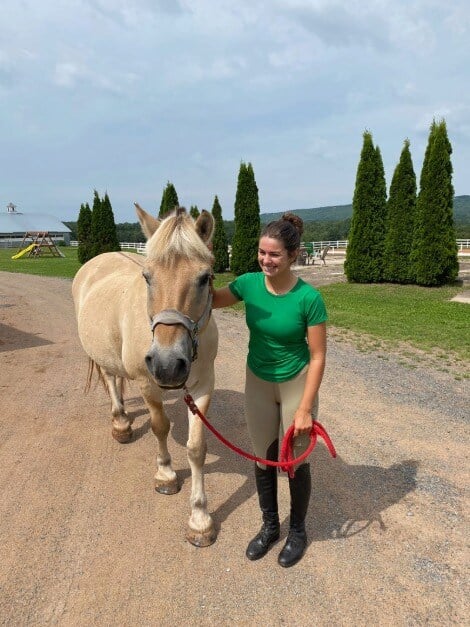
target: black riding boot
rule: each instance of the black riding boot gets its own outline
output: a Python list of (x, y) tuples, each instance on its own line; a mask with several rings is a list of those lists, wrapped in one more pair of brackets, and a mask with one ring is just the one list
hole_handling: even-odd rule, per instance
[(282, 567), (290, 567), (297, 563), (302, 557), (307, 547), (307, 537), (305, 527), (305, 520), (311, 493), (311, 481), (310, 468), (309, 464), (304, 464), (296, 469), (294, 478), (289, 478), (289, 486), (291, 499), (290, 528), (286, 542), (282, 550), (279, 555), (278, 562)]
[(262, 512), (263, 524), (260, 531), (250, 542), (246, 550), (246, 557), (251, 560), (256, 560), (264, 556), (272, 544), (279, 538), (280, 532), (277, 497), (277, 469), (274, 467), (268, 467), (264, 470), (260, 468), (255, 463), (255, 476), (260, 508)]

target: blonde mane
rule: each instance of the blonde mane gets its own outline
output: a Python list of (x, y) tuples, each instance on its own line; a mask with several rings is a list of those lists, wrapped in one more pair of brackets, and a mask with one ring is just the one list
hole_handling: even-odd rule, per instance
[(189, 260), (197, 258), (204, 262), (211, 263), (212, 258), (212, 254), (205, 244), (199, 236), (195, 228), (195, 223), (192, 217), (187, 214), (185, 209), (179, 208), (164, 218), (155, 232), (147, 242), (146, 249), (148, 259), (153, 262), (171, 265), (175, 259), (183, 257)]

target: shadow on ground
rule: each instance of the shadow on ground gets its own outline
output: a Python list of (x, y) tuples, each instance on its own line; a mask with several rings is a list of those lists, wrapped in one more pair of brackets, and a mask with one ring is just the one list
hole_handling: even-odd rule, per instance
[[(416, 488), (418, 462), (412, 459), (398, 462), (388, 467), (357, 464), (350, 464), (339, 455), (333, 460), (324, 444), (318, 444), (310, 459), (312, 471), (312, 498), (307, 519), (307, 529), (310, 542), (344, 539), (362, 532), (376, 521), (382, 531), (387, 531), (381, 515), (384, 511), (397, 503)], [(244, 482), (212, 513), (217, 529), (239, 507), (255, 494), (253, 463), (228, 450), (212, 433), (207, 432), (208, 449), (211, 455), (218, 456), (217, 460), (206, 463), (205, 473), (237, 474), (244, 476)], [(230, 390), (218, 389), (214, 393), (208, 418), (229, 441), (246, 451), (252, 452), (243, 417), (243, 394)], [(167, 397), (167, 411), (171, 421), (171, 435), (180, 446), (185, 447), (188, 435), (186, 408), (178, 393), (172, 391)], [(134, 425), (136, 439), (140, 437), (150, 429), (148, 417), (141, 425)], [(189, 465), (177, 473), (180, 484), (191, 479)], [(288, 512), (280, 512), (284, 533), (288, 527)], [(141, 408), (135, 411), (136, 416), (146, 415), (142, 404)], [(259, 526), (260, 518), (253, 521), (253, 531)], [(280, 482), (288, 480), (281, 472)], [(133, 402), (138, 404), (138, 397)]]
[(35, 347), (52, 344), (52, 342), (37, 335), (38, 334), (29, 333), (19, 330), (11, 326), (0, 323), (0, 352), (19, 350)]

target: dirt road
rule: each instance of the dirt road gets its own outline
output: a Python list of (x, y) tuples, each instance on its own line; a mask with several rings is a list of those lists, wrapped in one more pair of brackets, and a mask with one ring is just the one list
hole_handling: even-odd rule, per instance
[[(183, 489), (174, 497), (154, 493), (155, 441), (137, 388), (130, 386), (128, 408), (135, 417), (135, 439), (124, 446), (111, 439), (107, 396), (98, 386), (85, 398), (82, 393), (87, 364), (77, 338), (69, 281), (0, 272), (0, 359), (2, 411), (0, 454), (0, 538), (0, 621), (2, 625), (136, 625), (442, 625), (467, 623), (468, 503), (463, 489), (468, 483), (468, 432), (465, 422), (470, 402), (469, 384), (427, 367), (405, 368), (392, 355), (387, 361), (372, 353), (360, 353), (347, 343), (330, 340), (327, 372), (322, 389), (320, 419), (329, 432), (340, 455), (333, 461), (322, 444), (313, 453), (314, 491), (308, 518), (309, 548), (302, 562), (287, 571), (276, 564), (281, 542), (260, 561), (251, 563), (244, 557), (245, 546), (260, 524), (251, 463), (233, 455), (209, 433), (206, 484), (210, 508), (220, 533), (216, 544), (200, 550), (183, 540), (189, 511), (190, 477), (185, 453), (186, 425), (184, 404), (172, 392), (166, 400), (172, 420), (171, 451)], [(217, 366), (216, 391), (209, 416), (228, 438), (249, 449), (243, 418), (243, 378), (247, 335), (242, 316), (217, 311), (221, 342)], [(282, 539), (287, 527), (287, 481), (280, 479)]]

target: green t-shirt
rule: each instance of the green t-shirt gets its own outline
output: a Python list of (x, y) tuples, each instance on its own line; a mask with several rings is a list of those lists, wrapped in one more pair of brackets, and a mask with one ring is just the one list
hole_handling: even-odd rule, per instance
[(314, 288), (300, 278), (290, 292), (282, 295), (271, 294), (266, 287), (264, 274), (259, 272), (243, 274), (229, 284), (230, 291), (240, 300), (245, 302), (246, 322), (250, 332), (247, 363), (254, 374), (264, 380), (274, 382), (287, 381), (294, 377), (311, 359), (306, 337), (307, 327), (327, 321), (326, 309), (321, 294)]

